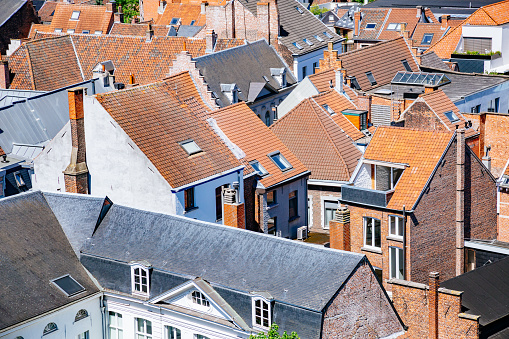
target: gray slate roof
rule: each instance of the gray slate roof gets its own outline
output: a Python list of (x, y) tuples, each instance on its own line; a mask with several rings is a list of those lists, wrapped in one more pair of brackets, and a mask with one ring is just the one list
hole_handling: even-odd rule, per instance
[[(95, 293), (99, 291), (78, 260), (61, 227), (42, 193), (38, 191), (20, 194), (0, 200), (0, 267), (0, 295), (0, 329), (4, 328), (39, 315)], [(69, 297), (50, 283), (50, 280), (69, 274), (85, 288), (85, 292)], [(73, 216), (79, 218), (78, 214)]]
[(13, 15), (28, 1), (26, 0), (1, 0), (0, 3), (0, 27)]
[(82, 255), (106, 258), (126, 263), (143, 260), (147, 261), (157, 270), (188, 276), (192, 279), (199, 276), (214, 286), (222, 286), (243, 292), (262, 291), (268, 292), (276, 300), (311, 309), (320, 312), (362, 261), (366, 260), (364, 255), (318, 247), (290, 240), (172, 215), (166, 215), (142, 211), (117, 205), (113, 205), (91, 239), (82, 249)]
[[(354, 28), (354, 14), (357, 9), (359, 6), (358, 5), (350, 7), (347, 13), (344, 14), (335, 24), (335, 26), (342, 28), (344, 28), (353, 30)], [(342, 7), (338, 7), (339, 10)]]
[(281, 88), (278, 82), (271, 74), (271, 68), (286, 68), (287, 87), (297, 83), (288, 68), (272, 46), (270, 46), (264, 39), (252, 43), (228, 49), (218, 52), (202, 56), (194, 59), (195, 65), (200, 71), (208, 85), (211, 91), (215, 92), (219, 99), (219, 106), (224, 107), (231, 103), (221, 90), (221, 85), (236, 84), (240, 90), (239, 99), (243, 101), (247, 101), (252, 98), (250, 91), (250, 83), (267, 83), (262, 76), (266, 76), (269, 81), (267, 84), (275, 90), (280, 90)]
[(178, 30), (177, 35), (177, 36), (184, 37), (193, 37), (201, 31), (201, 30), (204, 26), (185, 25), (181, 25)]

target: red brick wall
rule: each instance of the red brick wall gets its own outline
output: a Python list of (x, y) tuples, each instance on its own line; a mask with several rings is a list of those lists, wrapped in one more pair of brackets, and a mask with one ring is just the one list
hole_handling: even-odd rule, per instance
[(231, 226), (237, 228), (245, 229), (246, 227), (245, 221), (244, 204), (228, 204), (224, 203), (224, 214), (223, 219), (224, 225)]
[(499, 196), (499, 212), (497, 224), (498, 234), (497, 239), (501, 241), (509, 242), (509, 191), (505, 189), (501, 189)]
[(395, 333), (402, 332), (403, 328), (389, 300), (370, 267), (368, 263), (364, 260), (325, 310), (322, 333), (322, 338), (326, 339), (339, 338), (376, 338), (385, 337)]
[(65, 191), (71, 193), (89, 194), (88, 193), (88, 172), (84, 173), (83, 173), (76, 175), (64, 174), (65, 187)]
[(405, 120), (404, 126), (409, 128), (413, 128), (425, 130), (429, 130), (448, 131), (446, 126), (435, 114), (429, 107), (425, 102), (416, 102), (406, 111), (404, 116)]

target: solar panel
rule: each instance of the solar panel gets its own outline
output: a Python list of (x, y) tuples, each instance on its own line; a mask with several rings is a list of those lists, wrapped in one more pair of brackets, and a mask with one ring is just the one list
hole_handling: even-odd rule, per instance
[(424, 86), (428, 85), (433, 86), (439, 86), (445, 84), (450, 83), (450, 79), (444, 74), (440, 73), (411, 72), (398, 72), (394, 77), (390, 83), (397, 84), (419, 85)]
[(56, 286), (68, 296), (72, 296), (83, 291), (85, 291), (85, 288), (81, 285), (73, 278), (69, 275), (66, 275), (53, 280), (52, 279), (52, 283), (56, 285)]

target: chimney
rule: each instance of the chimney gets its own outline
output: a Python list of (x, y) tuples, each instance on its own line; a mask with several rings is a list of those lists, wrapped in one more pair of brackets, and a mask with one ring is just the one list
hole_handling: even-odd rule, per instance
[(330, 242), (330, 248), (341, 250), (350, 251), (350, 212), (346, 206), (342, 206), (340, 205), (336, 211), (334, 219), (329, 222)]
[(485, 113), (481, 113), (479, 117), (479, 147), (478, 151), (479, 157), (485, 150), (485, 143), (486, 123), (486, 118), (487, 114)]
[(118, 8), (117, 12), (114, 13), (114, 22), (119, 23), (123, 23), (124, 19), (124, 15), (122, 11), (122, 6), (118, 6)]
[(491, 145), (489, 145), (485, 147), (484, 152), (485, 155), (482, 157), (482, 161), (486, 168), (491, 172), (491, 157), (489, 156), (489, 152), (491, 149)]
[(135, 83), (135, 78), (133, 74), (131, 73), (130, 72), (129, 79), (129, 85), (134, 85)]
[(8, 61), (4, 60), (0, 60), (0, 89), (8, 89), (10, 84), (10, 76), (8, 64)]
[(213, 53), (215, 46), (217, 38), (217, 36), (213, 30), (209, 29), (206, 33), (206, 53)]
[(436, 86), (432, 86), (426, 85), (425, 87), (424, 94), (431, 93), (437, 90), (439, 88)]
[(258, 39), (265, 38), (270, 45), (270, 17), (269, 8), (270, 4), (267, 2), (257, 2), (257, 16), (256, 14), (257, 21), (257, 25)]
[(462, 128), (456, 130), (457, 151), (456, 172), (456, 180), (457, 178), (456, 187), (456, 276), (461, 275), (464, 271), (464, 198), (465, 154), (465, 130)]
[(149, 21), (146, 33), (146, 42), (150, 42), (152, 39), (153, 38), (154, 32), (152, 28), (152, 25)]
[(64, 171), (65, 190), (66, 192), (75, 193), (88, 194), (88, 170), (86, 162), (86, 148), (85, 141), (84, 118), (84, 114), (83, 101), (85, 88), (81, 87), (68, 89), (69, 113), (71, 129), (72, 147), (70, 163)]
[[(416, 5), (417, 12), (416, 17), (420, 19), (421, 20), (424, 13), (423, 6), (419, 6), (421, 5), (417, 6)], [(428, 22), (426, 21), (419, 21), (422, 22)]]
[(236, 197), (238, 193), (238, 189), (226, 188), (223, 191), (223, 224), (227, 226), (244, 229), (246, 228), (245, 226), (244, 203), (238, 203)]
[(446, 27), (450, 27), (449, 26), (450, 15), (442, 15), (441, 18), (441, 28), (444, 30), (448, 28)]
[(116, 13), (117, 9), (116, 6), (116, 2), (114, 0), (110, 0), (106, 5), (106, 10), (110, 12)]
[(431, 272), (429, 275), (429, 287), (428, 308), (428, 312), (429, 316), (428, 317), (429, 322), (428, 339), (438, 339), (438, 299), (439, 277), (439, 272)]
[(341, 93), (343, 92), (343, 75), (341, 71), (342, 70), (336, 70), (335, 73), (335, 84), (336, 84), (335, 88)]
[(358, 11), (354, 13), (354, 36), (355, 36), (359, 35), (360, 23), (361, 19), (361, 15), (360, 11)]
[(405, 23), (401, 23), (400, 29), (401, 35), (405, 38), (403, 39), (408, 40), (409, 38), (409, 31), (405, 28), (407, 28), (407, 24)]
[(206, 14), (206, 7), (208, 6), (208, 2), (206, 1), (202, 1), (201, 4), (201, 14)]

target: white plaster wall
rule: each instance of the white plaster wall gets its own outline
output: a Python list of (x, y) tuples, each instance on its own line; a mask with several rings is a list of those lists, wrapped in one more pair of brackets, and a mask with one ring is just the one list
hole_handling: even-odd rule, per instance
[(371, 185), (371, 165), (369, 164), (363, 164), (360, 169), (355, 179), (354, 180), (354, 186), (359, 187), (370, 189), (372, 188)]
[(288, 88), (272, 96), (262, 99), (258, 100), (251, 104), (249, 106), (254, 113), (265, 123), (265, 115), (267, 111), (269, 111), (270, 117), (270, 124), (272, 124), (274, 119), (274, 113), (272, 110), (272, 106), (277, 106), (278, 111), (278, 117), (280, 117), (279, 110), (279, 106), (288, 95), (290, 95), (295, 87), (292, 88)]
[(481, 104), (481, 112), (486, 112), (489, 107), (493, 107), (494, 103), (495, 98), (500, 98), (499, 112), (504, 113), (509, 112), (509, 80), (500, 84), (479, 92), (475, 93), (455, 102), (455, 104), (461, 112), (471, 113), (471, 108)]
[(278, 117), (281, 118), (285, 115), (295, 107), (303, 100), (319, 93), (318, 91), (311, 81), (307, 77), (301, 81), (296, 87), (283, 101), (278, 107)]
[[(501, 51), (501, 57), (485, 61), (485, 71), (489, 71), (492, 69), (509, 64), (509, 24), (504, 25), (496, 26), (479, 26), (467, 25), (462, 27), (462, 37), (492, 38), (492, 51)], [(461, 41), (461, 47), (464, 51), (463, 39)]]
[[(0, 338), (6, 338), (13, 339), (20, 336), (26, 339), (36, 338), (53, 339), (76, 339), (78, 335), (88, 330), (91, 338), (103, 338), (102, 331), (102, 317), (100, 307), (100, 297), (97, 295), (66, 307), (58, 311), (50, 313), (44, 316), (31, 321), (0, 334)], [(43, 331), (46, 325), (52, 321), (57, 325), (58, 330), (43, 336)], [(76, 322), (74, 320), (76, 313), (82, 309), (87, 310), (89, 316)]]
[[(320, 59), (323, 59), (323, 55), (324, 51), (328, 49), (327, 40), (320, 43), (324, 48), (299, 56), (294, 56), (293, 73), (297, 78), (299, 82), (304, 78), (302, 70), (306, 65), (307, 69), (307, 75), (313, 74), (313, 63), (318, 63)], [(334, 50), (337, 50), (340, 54), (342, 50), (342, 46), (341, 42), (338, 42), (333, 45)], [(323, 31), (329, 31), (325, 26)], [(299, 44), (306, 44), (302, 41), (299, 41)]]
[(166, 302), (186, 308), (224, 319), (229, 320), (229, 318), (225, 312), (219, 308), (216, 308), (214, 304), (209, 300), (209, 307), (204, 306), (193, 303), (191, 295), (192, 291), (198, 291), (195, 287), (187, 290), (183, 293), (170, 300), (167, 300)]

